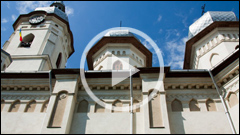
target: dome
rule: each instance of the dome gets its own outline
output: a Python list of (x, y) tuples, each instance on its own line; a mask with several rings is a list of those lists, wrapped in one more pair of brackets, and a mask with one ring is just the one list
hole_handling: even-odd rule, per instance
[(189, 32), (188, 37), (189, 39), (196, 35), (200, 32), (205, 28), (211, 24), (216, 21), (238, 21), (238, 20), (235, 14), (233, 13), (235, 12), (229, 11), (224, 11), (226, 12), (222, 11), (221, 12), (219, 11), (209, 11), (207, 12), (191, 25), (189, 27)]
[(128, 30), (112, 30), (108, 32), (105, 36), (106, 37), (120, 37), (123, 36), (121, 37), (135, 36)]

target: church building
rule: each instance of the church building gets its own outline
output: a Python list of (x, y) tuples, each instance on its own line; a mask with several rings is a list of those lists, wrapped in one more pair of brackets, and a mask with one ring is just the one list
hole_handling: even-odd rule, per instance
[(74, 50), (74, 38), (78, 35), (73, 35), (69, 25), (68, 17), (65, 11), (65, 4), (61, 1), (55, 1), (48, 7), (40, 7), (27, 14), (21, 14), (13, 24), (14, 31), (7, 42), (6, 41), (1, 50), (1, 134), (8, 134), (226, 134), (239, 133), (239, 21), (233, 11), (208, 11), (192, 24), (189, 28), (189, 38), (186, 44), (183, 69), (179, 70), (171, 70), (169, 66), (159, 67), (152, 67), (152, 52), (148, 50), (130, 30), (111, 30), (107, 33), (89, 49), (86, 58), (88, 69), (77, 69), (65, 68), (68, 58), (79, 50)]

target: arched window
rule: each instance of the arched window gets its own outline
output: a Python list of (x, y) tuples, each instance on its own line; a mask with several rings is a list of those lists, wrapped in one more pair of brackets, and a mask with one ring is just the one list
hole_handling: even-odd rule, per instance
[(83, 100), (80, 102), (79, 103), (77, 112), (82, 113), (88, 113), (89, 111), (88, 106), (88, 102), (89, 101)]
[(209, 98), (206, 102), (207, 110), (210, 111), (216, 111), (216, 107), (214, 101), (210, 99)]
[(123, 55), (126, 55), (126, 53), (127, 52), (123, 51)]
[(212, 54), (210, 58), (210, 62), (212, 67), (219, 63), (221, 59), (220, 58), (219, 54), (213, 53), (215, 54)]
[(137, 62), (138, 61), (138, 57), (136, 57)]
[(20, 47), (30, 47), (35, 37), (32, 33), (30, 34), (29, 34), (23, 37), (23, 39), (19, 46)]
[(113, 52), (111, 53), (115, 55), (115, 51), (111, 51)]
[(36, 102), (37, 101), (33, 100), (31, 101), (27, 104), (24, 112), (34, 112), (36, 106)]
[(117, 55), (120, 55), (120, 51), (117, 51)]
[(46, 112), (49, 101), (50, 100), (48, 100), (44, 102), (42, 106), (41, 112)]
[(200, 111), (200, 109), (198, 103), (195, 99), (192, 99), (189, 103), (190, 112), (191, 111)]
[(115, 107), (122, 107), (122, 102), (120, 100), (116, 100), (115, 103), (114, 101), (112, 105), (113, 109), (112, 111), (113, 113), (118, 112), (122, 112), (120, 111), (114, 110)]
[(5, 102), (2, 98), (1, 103), (1, 112), (3, 110), (5, 103)]
[(97, 103), (95, 105), (95, 113), (101, 113), (105, 112), (105, 108), (100, 105)]
[(59, 68), (60, 64), (61, 64), (62, 54), (63, 53), (59, 53), (56, 63), (57, 68)]
[(239, 104), (238, 98), (237, 98), (236, 94), (231, 92), (228, 98), (228, 100), (230, 108), (231, 108), (236, 105)]
[(7, 112), (17, 112), (20, 106), (20, 102), (21, 101), (17, 100), (15, 101), (14, 101), (10, 107), (9, 111)]
[(142, 60), (140, 60), (141, 65), (142, 64)]
[(176, 112), (183, 111), (183, 109), (181, 101), (180, 101), (177, 99), (176, 99), (172, 101), (171, 106), (173, 112)]
[(123, 65), (122, 64), (119, 60), (117, 61), (113, 64), (113, 70), (122, 70), (123, 69)]

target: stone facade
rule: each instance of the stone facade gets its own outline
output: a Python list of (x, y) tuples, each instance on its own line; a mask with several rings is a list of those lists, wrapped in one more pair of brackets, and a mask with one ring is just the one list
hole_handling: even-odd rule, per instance
[[(185, 69), (181, 70), (170, 70), (170, 67), (164, 67), (163, 80), (158, 80), (160, 72), (158, 67), (151, 67), (152, 59), (151, 51), (149, 52), (135, 40), (132, 34), (127, 35), (128, 40), (122, 36), (111, 36), (116, 34), (112, 33), (107, 35), (100, 41), (106, 43), (102, 48), (90, 50), (88, 62), (92, 69), (85, 72), (86, 80), (89, 87), (95, 95), (100, 100), (107, 104), (109, 108), (101, 106), (89, 96), (82, 82), (80, 71), (85, 69), (64, 69), (67, 59), (74, 51), (72, 45), (73, 41), (66, 17), (62, 18), (64, 11), (59, 9), (58, 14), (47, 12), (48, 7), (44, 12), (39, 9), (31, 14), (23, 15), (13, 24), (15, 31), (9, 39), (4, 45), (1, 55), (1, 133), (26, 134), (69, 134), (94, 134), (98, 133), (109, 134), (130, 134), (132, 129), (134, 134), (173, 134), (177, 133), (186, 134), (193, 134), (197, 133), (208, 134), (228, 134), (233, 132), (228, 120), (222, 103), (213, 81), (207, 69), (211, 68), (213, 76), (227, 107), (233, 123), (234, 130), (239, 134), (239, 49), (235, 47), (239, 42), (238, 26), (229, 28), (227, 25), (214, 27), (210, 25), (201, 31), (207, 31), (214, 29), (203, 36), (200, 33), (190, 38), (188, 42), (185, 57)], [(133, 116), (130, 112), (130, 91), (131, 86), (130, 77), (112, 87), (111, 82), (113, 78), (111, 76), (113, 67), (109, 66), (106, 61), (112, 57), (114, 51), (115, 55), (121, 59), (125, 59), (131, 65), (137, 67), (140, 71), (132, 76), (133, 100), (133, 105), (139, 106), (133, 110)], [(31, 33), (37, 37), (29, 48), (33, 51), (27, 51), (27, 49), (17, 47), (20, 43), (16, 35), (21, 27), (24, 32)], [(45, 14), (46, 19), (43, 23), (36, 25), (31, 25), (25, 19), (35, 14), (41, 13)], [(65, 6), (62, 2), (57, 1), (51, 6), (58, 5), (54, 8)], [(117, 111), (110, 109), (117, 107), (127, 107), (129, 109)], [(19, 63), (33, 64), (29, 67)], [(123, 69), (128, 69), (126, 65), (122, 65)], [(137, 44), (141, 46), (138, 48), (134, 47)], [(5, 63), (10, 66), (3, 67)], [(227, 40), (227, 36), (232, 37)], [(145, 101), (151, 98), (149, 102)]]

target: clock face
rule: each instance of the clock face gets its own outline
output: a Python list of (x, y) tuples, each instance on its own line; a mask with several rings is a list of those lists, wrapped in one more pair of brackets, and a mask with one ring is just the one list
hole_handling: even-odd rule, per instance
[(31, 17), (30, 16), (29, 23), (32, 24), (36, 24), (34, 25), (42, 23), (44, 21), (45, 17), (42, 15), (36, 15)]

